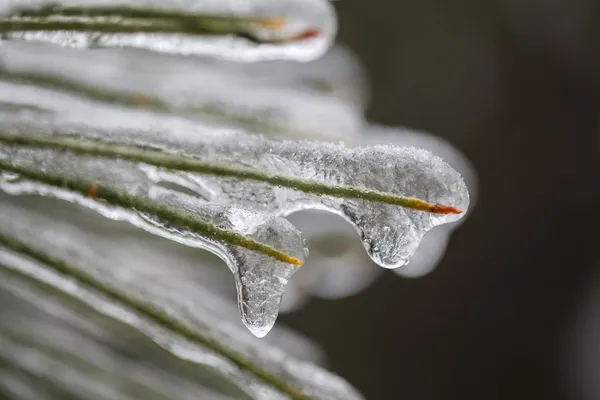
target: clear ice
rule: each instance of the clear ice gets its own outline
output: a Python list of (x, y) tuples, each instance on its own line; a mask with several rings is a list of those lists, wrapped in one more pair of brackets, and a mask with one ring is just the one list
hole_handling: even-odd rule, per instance
[[(406, 146), (410, 146), (427, 149), (440, 156), (462, 175), (469, 189), (471, 210), (476, 200), (477, 194), (477, 178), (474, 168), (466, 157), (449, 143), (440, 138), (424, 132), (419, 132), (403, 128), (393, 128), (372, 124), (368, 129), (363, 141), (364, 145), (373, 145), (383, 143)], [(437, 227), (426, 234), (421, 241), (415, 253), (407, 264), (401, 268), (394, 269), (394, 273), (407, 278), (417, 278), (426, 275), (432, 271), (440, 261), (444, 254), (452, 233), (466, 218), (461, 218), (460, 220)], [(465, 216), (471, 211), (467, 209)]]
[[(351, 227), (340, 218), (334, 215), (318, 211), (304, 211), (287, 217), (307, 238), (307, 245), (310, 250), (310, 256), (304, 266), (298, 270), (286, 287), (279, 312), (291, 312), (301, 307), (312, 297), (335, 299), (349, 296), (358, 293), (370, 285), (383, 272), (367, 256)], [(361, 142), (365, 145), (387, 144), (401, 146), (410, 146), (426, 149), (440, 156), (462, 175), (469, 189), (470, 199), (470, 212), (476, 200), (477, 192), (477, 177), (471, 164), (460, 151), (444, 140), (424, 132), (420, 132), (401, 127), (393, 128), (370, 124), (367, 128)], [(463, 218), (455, 222), (438, 226), (432, 229), (422, 238), (417, 249), (406, 265), (392, 271), (403, 278), (417, 278), (422, 277), (433, 271), (442, 259), (452, 233), (464, 220)]]
[[(70, 47), (125, 47), (145, 49), (163, 53), (174, 53), (188, 55), (209, 55), (239, 61), (253, 61), (275, 59), (312, 60), (323, 54), (331, 44), (337, 31), (337, 23), (332, 5), (326, 0), (181, 0), (175, 1), (153, 0), (3, 0), (0, 4), (0, 33), (7, 39), (50, 43)], [(23, 11), (35, 11), (49, 6), (73, 7), (92, 10), (107, 7), (146, 11), (151, 10), (172, 13), (203, 16), (235, 17), (251, 19), (270, 18), (283, 18), (284, 24), (272, 26), (255, 24), (251, 29), (253, 36), (262, 41), (258, 44), (246, 38), (231, 34), (209, 35), (198, 35), (183, 33), (123, 33), (99, 32), (93, 28), (93, 22), (89, 31), (46, 30), (18, 31), (2, 31), (2, 20), (9, 20)], [(301, 40), (286, 40), (310, 31), (318, 33)], [(78, 20), (86, 22), (92, 18), (78, 17)], [(55, 20), (66, 19), (61, 16), (55, 16)]]

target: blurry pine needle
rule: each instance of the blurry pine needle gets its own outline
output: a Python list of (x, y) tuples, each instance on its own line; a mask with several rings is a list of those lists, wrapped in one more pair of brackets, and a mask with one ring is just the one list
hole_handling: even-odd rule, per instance
[[(203, 335), (183, 323), (156, 309), (127, 295), (127, 294), (113, 288), (81, 270), (69, 265), (61, 260), (53, 258), (31, 246), (13, 237), (0, 234), (0, 248), (4, 247), (32, 259), (61, 274), (66, 276), (107, 297), (131, 308), (155, 322), (192, 341), (208, 347), (240, 367), (251, 372), (259, 378), (285, 393), (295, 400), (308, 400), (309, 398), (279, 378), (273, 375), (252, 360), (246, 358), (219, 342)], [(15, 274), (23, 275), (23, 273), (4, 266), (0, 262), (0, 268)], [(39, 285), (39, 280), (34, 282)]]

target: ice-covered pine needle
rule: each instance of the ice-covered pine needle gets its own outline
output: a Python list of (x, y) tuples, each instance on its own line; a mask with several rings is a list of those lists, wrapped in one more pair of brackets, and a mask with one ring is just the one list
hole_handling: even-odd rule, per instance
[(44, 136), (22, 135), (0, 132), (0, 143), (23, 146), (58, 149), (91, 156), (116, 158), (136, 162), (140, 162), (159, 167), (173, 170), (238, 178), (242, 179), (260, 181), (321, 196), (329, 196), (341, 198), (352, 198), (388, 204), (436, 214), (461, 214), (462, 211), (454, 207), (432, 203), (419, 199), (353, 186), (335, 186), (320, 182), (277, 175), (264, 171), (253, 169), (214, 164), (190, 157), (117, 144), (89, 141), (57, 136)]
[(0, 18), (0, 33), (38, 31), (64, 31), (110, 33), (161, 33), (199, 35), (232, 35), (244, 38), (256, 44), (285, 43), (315, 38), (321, 34), (317, 28), (311, 28), (293, 35), (271, 38), (261, 37), (256, 30), (265, 29), (277, 31), (285, 27), (287, 22), (285, 17), (272, 17), (228, 16), (188, 13), (154, 9), (138, 9), (124, 6), (106, 7), (73, 7), (52, 5), (45, 7), (20, 10), (4, 18)]
[(276, 249), (271, 246), (235, 232), (221, 228), (210, 222), (201, 219), (190, 213), (152, 202), (124, 192), (110, 188), (82, 179), (39, 171), (22, 167), (17, 167), (5, 161), (0, 161), (0, 171), (12, 172), (23, 178), (33, 180), (48, 185), (73, 191), (96, 200), (103, 200), (110, 204), (127, 209), (132, 209), (152, 215), (161, 221), (177, 227), (186, 229), (196, 234), (218, 241), (225, 242), (232, 245), (239, 246), (266, 254), (280, 261), (295, 265), (303, 265), (302, 261), (286, 253)]

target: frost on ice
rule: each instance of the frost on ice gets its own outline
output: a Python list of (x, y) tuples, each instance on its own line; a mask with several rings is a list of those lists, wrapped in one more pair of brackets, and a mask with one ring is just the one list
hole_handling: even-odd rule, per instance
[(184, 0), (175, 2), (155, 0), (5, 0), (0, 3), (0, 34), (9, 39), (52, 43), (69, 47), (128, 47), (152, 50), (158, 52), (191, 55), (209, 55), (239, 61), (254, 61), (268, 59), (290, 59), (307, 61), (322, 55), (330, 45), (336, 33), (337, 23), (332, 5), (327, 0)]

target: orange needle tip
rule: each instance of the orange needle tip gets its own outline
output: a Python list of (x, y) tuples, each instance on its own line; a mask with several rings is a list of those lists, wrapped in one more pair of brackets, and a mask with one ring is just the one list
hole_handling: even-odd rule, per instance
[(294, 265), (301, 266), (304, 264), (303, 261), (300, 260), (294, 257), (290, 256), (286, 261), (287, 262)]
[(310, 29), (297, 35), (292, 38), (292, 40), (304, 40), (318, 37), (321, 33), (319, 30), (315, 29)]
[(432, 213), (441, 214), (461, 214), (463, 211), (453, 207), (440, 205), (434, 205), (430, 208)]

